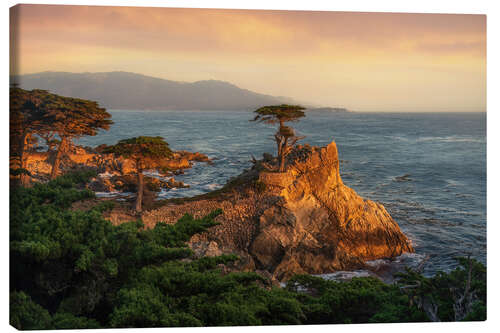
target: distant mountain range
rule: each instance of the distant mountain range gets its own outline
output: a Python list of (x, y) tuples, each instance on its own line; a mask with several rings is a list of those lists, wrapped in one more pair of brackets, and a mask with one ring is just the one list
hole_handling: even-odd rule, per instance
[(190, 83), (173, 81), (127, 72), (78, 73), (60, 72), (41, 72), (41, 73), (11, 76), (11, 83), (17, 83), (23, 89), (43, 89), (60, 95), (98, 101), (103, 106), (110, 109), (165, 110), (241, 110), (254, 109), (261, 106), (288, 103), (298, 103), (291, 98), (271, 96), (240, 88), (228, 82), (213, 80), (199, 81)]

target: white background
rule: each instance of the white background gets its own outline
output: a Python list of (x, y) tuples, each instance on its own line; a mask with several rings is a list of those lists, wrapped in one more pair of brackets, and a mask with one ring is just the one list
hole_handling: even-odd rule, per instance
[[(350, 0), (341, 2), (313, 0), (304, 1), (290, 0), (241, 0), (237, 1), (221, 0), (174, 0), (170, 1), (146, 0), (106, 0), (86, 0), (46, 1), (29, 0), (25, 3), (40, 4), (54, 4), (128, 6), (182, 7), (193, 8), (227, 8), (349, 11), (439, 13), (487, 14), (487, 75), (487, 94), (488, 98), (487, 109), (487, 168), (488, 172), (487, 219), (488, 246), (487, 250), (488, 288), (488, 321), (480, 323), (371, 324), (357, 325), (333, 325), (266, 327), (214, 328), (190, 328), (148, 329), (148, 331), (167, 330), (171, 332), (200, 332), (207, 333), (235, 331), (245, 333), (257, 330), (265, 332), (301, 332), (307, 330), (321, 332), (363, 332), (368, 330), (372, 332), (439, 332), (453, 331), (457, 332), (500, 331), (500, 324), (498, 274), (499, 253), (498, 228), (500, 214), (496, 210), (499, 199), (500, 177), (496, 171), (499, 166), (498, 151), (500, 125), (498, 120), (500, 116), (499, 102), (500, 86), (498, 80), (499, 68), (500, 12), (498, 8), (499, 1), (473, 0), (469, 1), (451, 0)], [(1, 216), (1, 236), (0, 263), (3, 274), (0, 273), (0, 300), (1, 328), (10, 331), (16, 330), (8, 325), (9, 278), (8, 273), (8, 206), (8, 134), (9, 40), (9, 8), (19, 2), (9, 0), (3, 3), (0, 21), (2, 25), (2, 63), (0, 80), (1, 86), (0, 134), (2, 138), (0, 146)], [(131, 329), (126, 332), (144, 332), (144, 329)], [(123, 332), (123, 330), (108, 330), (105, 332)]]

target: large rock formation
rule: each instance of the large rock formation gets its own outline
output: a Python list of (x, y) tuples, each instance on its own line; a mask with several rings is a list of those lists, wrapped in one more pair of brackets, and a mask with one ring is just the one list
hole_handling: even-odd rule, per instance
[(253, 168), (231, 182), (217, 196), (208, 196), (202, 200), (188, 201), (178, 205), (167, 205), (157, 210), (145, 213), (142, 218), (148, 227), (159, 221), (174, 223), (186, 211), (200, 217), (215, 208), (223, 208), (224, 214), (218, 218), (221, 224), (200, 235), (195, 235), (189, 243), (197, 255), (213, 255), (232, 252), (241, 255), (244, 268), (269, 271), (278, 280), (285, 280), (295, 273), (321, 274), (341, 270), (364, 268), (364, 261), (397, 256), (404, 252), (414, 252), (408, 240), (382, 205), (362, 198), (353, 190), (343, 184), (339, 171), (339, 162), (336, 144), (333, 142), (326, 147), (318, 148), (306, 146), (297, 147), (288, 158), (286, 172), (282, 173), (266, 171), (276, 161), (268, 156), (266, 162), (257, 161)]
[(318, 149), (303, 147), (295, 151), (295, 160), (283, 174), (262, 172), (258, 178), (262, 183), (279, 188), (280, 202), (265, 210), (259, 219), (259, 232), (252, 244), (250, 251), (261, 265), (271, 270), (279, 277), (288, 276), (291, 268), (296, 272), (304, 272), (316, 274), (360, 266), (366, 260), (395, 256), (405, 252), (411, 252), (412, 248), (396, 223), (382, 205), (362, 198), (353, 190), (343, 184), (340, 176), (338, 155), (336, 146), (334, 142), (326, 147)]

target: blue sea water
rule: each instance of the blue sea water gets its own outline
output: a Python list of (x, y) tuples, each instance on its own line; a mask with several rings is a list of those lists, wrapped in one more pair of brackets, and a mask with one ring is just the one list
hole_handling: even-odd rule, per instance
[[(307, 137), (301, 142), (313, 145), (326, 145), (333, 140), (337, 142), (341, 163), (341, 175), (344, 183), (363, 197), (382, 203), (411, 240), (417, 254), (432, 256), (426, 265), (425, 274), (432, 274), (439, 270), (448, 271), (456, 265), (454, 257), (470, 254), (484, 263), (486, 259), (486, 113), (344, 113), (308, 112), (306, 117), (292, 125), (298, 134)], [(137, 111), (111, 110), (114, 124), (109, 131), (104, 131), (94, 137), (84, 137), (77, 143), (85, 145), (113, 144), (120, 139), (142, 135), (164, 137), (173, 149), (203, 152), (215, 161), (212, 165), (198, 163), (184, 174), (175, 178), (190, 184), (190, 188), (173, 190), (161, 193), (161, 197), (180, 197), (197, 195), (219, 188), (230, 178), (239, 174), (251, 165), (251, 156), (259, 157), (265, 152), (276, 152), (272, 135), (275, 130), (274, 126), (250, 122), (253, 113), (240, 111)], [(396, 178), (409, 175), (403, 179)]]

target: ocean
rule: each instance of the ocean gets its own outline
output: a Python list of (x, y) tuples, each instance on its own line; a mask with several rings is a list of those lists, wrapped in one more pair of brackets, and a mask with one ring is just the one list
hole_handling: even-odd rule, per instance
[[(296, 130), (297, 135), (306, 136), (300, 143), (323, 146), (335, 139), (341, 161), (341, 175), (344, 183), (363, 197), (382, 203), (412, 242), (416, 252), (415, 259), (430, 256), (423, 274), (431, 275), (440, 270), (449, 271), (456, 266), (455, 257), (469, 255), (486, 264), (486, 113), (332, 113), (311, 111), (301, 121), (291, 124)], [(260, 158), (264, 152), (276, 153), (273, 135), (276, 129), (273, 125), (251, 122), (253, 112), (237, 111), (144, 111), (110, 110), (114, 123), (109, 131), (102, 131), (97, 136), (81, 138), (77, 143), (84, 145), (114, 144), (121, 139), (136, 136), (163, 136), (174, 150), (200, 151), (214, 160), (213, 165), (199, 163), (176, 178), (190, 185), (190, 188), (160, 192), (162, 198), (194, 196), (220, 188), (230, 179), (251, 166), (251, 155)]]

